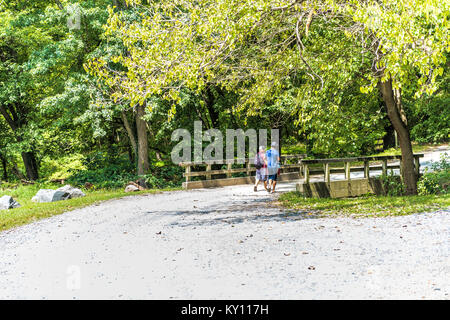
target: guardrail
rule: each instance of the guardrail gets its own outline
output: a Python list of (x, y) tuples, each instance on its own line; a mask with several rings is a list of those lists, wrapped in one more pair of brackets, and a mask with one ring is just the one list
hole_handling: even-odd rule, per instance
[[(400, 175), (402, 174), (401, 169), (402, 171), (402, 155), (396, 156), (384, 156), (362, 157), (342, 158), (322, 159), (302, 160), (304, 175), (305, 183), (309, 183), (311, 174), (310, 166), (314, 164), (323, 164), (323, 170), (314, 170), (314, 173), (324, 173), (324, 181), (329, 184), (331, 180), (331, 173), (344, 172), (347, 180), (351, 180), (350, 172), (364, 172), (364, 178), (370, 179), (370, 170), (381, 170), (383, 174), (387, 174), (387, 169), (400, 169)], [(420, 163), (419, 159), (425, 155), (423, 154), (414, 154), (415, 169), (417, 174), (419, 174), (420, 167)], [(331, 168), (329, 165), (333, 163), (344, 163), (344, 168)], [(363, 162), (364, 166), (351, 167), (351, 162)], [(399, 160), (400, 164), (388, 164), (388, 160)], [(381, 162), (381, 165), (370, 166), (370, 162), (374, 161)]]
[[(383, 174), (387, 174), (387, 169), (401, 169), (401, 155), (395, 156), (353, 157), (349, 158), (316, 159), (306, 160), (306, 154), (297, 154), (293, 155), (281, 155), (281, 169), (280, 181), (293, 180), (303, 178), (305, 183), (309, 183), (312, 174), (324, 174), (324, 181), (330, 184), (332, 173), (344, 173), (347, 180), (351, 179), (350, 172), (364, 172), (364, 177), (369, 179), (370, 175), (370, 171), (381, 170)], [(253, 182), (255, 169), (253, 158), (249, 159), (239, 159), (212, 161), (206, 161), (201, 163), (191, 162), (185, 162), (179, 165), (185, 168), (184, 176), (186, 180), (183, 185), (186, 189), (214, 187), (219, 187), (229, 185), (245, 184)], [(420, 164), (418, 159), (424, 156), (423, 154), (414, 154), (416, 172), (419, 173)], [(213, 165), (226, 165), (226, 169), (213, 169)], [(345, 167), (331, 167), (332, 163), (343, 163)], [(245, 177), (233, 177), (233, 174), (245, 173)], [(362, 162), (364, 165), (352, 166), (350, 165), (355, 162)], [(193, 177), (205, 177), (202, 180), (192, 181)], [(387, 163), (392, 159), (400, 163), (392, 164)], [(322, 164), (324, 168), (316, 168), (315, 164)], [(371, 162), (379, 162), (371, 166)]]
[[(196, 177), (205, 177), (205, 181), (213, 180), (219, 176), (223, 176), (217, 180), (233, 179), (233, 174), (240, 173), (245, 173), (249, 178), (256, 170), (254, 166), (254, 158), (247, 158), (245, 159), (220, 160), (218, 161), (206, 161), (201, 163), (189, 162), (180, 163), (180, 166), (185, 167), (185, 173), (182, 175), (187, 179), (183, 187), (188, 188), (189, 183), (192, 183), (191, 178)], [(286, 173), (295, 169), (300, 177), (303, 171), (302, 159), (306, 158), (306, 154), (297, 154), (293, 155), (281, 155), (281, 174)], [(213, 165), (226, 165), (227, 169), (218, 169), (214, 170), (212, 169)], [(200, 170), (194, 171), (191, 169), (200, 167)], [(242, 166), (238, 168), (233, 168), (233, 166)], [(236, 184), (240, 183), (236, 180)], [(205, 184), (205, 188), (209, 185)]]

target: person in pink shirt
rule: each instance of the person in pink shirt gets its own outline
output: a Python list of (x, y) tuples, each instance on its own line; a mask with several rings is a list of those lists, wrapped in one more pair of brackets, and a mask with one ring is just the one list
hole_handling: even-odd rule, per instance
[(260, 146), (259, 148), (259, 152), (256, 154), (255, 158), (255, 162), (254, 162), (256, 170), (256, 179), (254, 187), (254, 191), (257, 192), (257, 188), (259, 184), (260, 181), (263, 181), (264, 185), (264, 187), (267, 191), (267, 160), (266, 156), (265, 147), (264, 146)]

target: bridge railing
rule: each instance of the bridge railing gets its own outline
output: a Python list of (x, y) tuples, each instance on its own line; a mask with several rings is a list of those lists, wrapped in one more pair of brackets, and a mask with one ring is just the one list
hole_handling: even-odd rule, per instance
[[(383, 174), (387, 174), (388, 169), (401, 169), (401, 156), (384, 156), (362, 157), (319, 159), (315, 159), (307, 160), (305, 154), (281, 155), (281, 178), (287, 180), (303, 178), (305, 183), (309, 183), (311, 175), (324, 174), (324, 182), (330, 183), (331, 179), (331, 174), (340, 173), (344, 173), (347, 180), (351, 180), (350, 172), (364, 172), (364, 178), (370, 178), (370, 171), (382, 171)], [(239, 159), (212, 161), (207, 161), (199, 163), (195, 162), (186, 162), (179, 164), (186, 169), (184, 175), (186, 180), (183, 185), (187, 189), (191, 188), (212, 187), (239, 184), (251, 183), (256, 170), (253, 158), (248, 159)], [(421, 154), (414, 154), (415, 170), (419, 173), (420, 166), (419, 159), (425, 155)], [(218, 165), (222, 166), (226, 165), (226, 168), (214, 169), (212, 168)], [(343, 167), (335, 166), (335, 164), (343, 163)], [(244, 173), (239, 177), (232, 177), (234, 175)], [(389, 163), (389, 161), (394, 161), (397, 163)], [(197, 177), (202, 177), (199, 179), (192, 180)]]
[[(370, 178), (370, 171), (381, 170), (382, 174), (386, 175), (388, 169), (400, 169), (400, 174), (402, 174), (402, 155), (396, 155), (394, 156), (381, 156), (363, 157), (341, 158), (322, 159), (302, 160), (303, 170), (303, 176), (305, 180), (305, 183), (309, 183), (311, 174), (314, 173), (324, 173), (324, 181), (329, 184), (331, 180), (331, 173), (345, 173), (345, 177), (347, 180), (351, 180), (351, 172), (364, 172), (364, 178)], [(419, 175), (420, 165), (419, 159), (425, 155), (421, 154), (414, 154), (415, 170)], [(344, 168), (335, 167), (330, 166), (336, 163), (344, 163)], [(351, 167), (351, 164), (356, 162), (363, 163), (363, 166), (360, 165)], [(319, 169), (313, 166), (317, 164), (323, 164), (323, 169)], [(393, 160), (400, 163), (390, 164), (387, 162)], [(370, 162), (376, 162), (378, 163), (370, 166)]]
[[(184, 162), (179, 164), (186, 169), (183, 175), (186, 179), (186, 183), (189, 183), (193, 177), (204, 177), (208, 180), (212, 180), (218, 176), (224, 176), (227, 178), (232, 178), (233, 174), (244, 173), (248, 176), (252, 175), (257, 170), (254, 166), (254, 158), (248, 158), (244, 159), (233, 159), (229, 160), (207, 161), (201, 163), (191, 162)], [(297, 170), (300, 175), (302, 172), (302, 159), (306, 158), (306, 154), (295, 154), (291, 155), (281, 155), (281, 174), (290, 171)], [(227, 169), (220, 169), (214, 170), (212, 169), (213, 165), (226, 165)], [(193, 168), (197, 169), (200, 168), (200, 170), (193, 171)], [(237, 168), (236, 166), (241, 166)]]

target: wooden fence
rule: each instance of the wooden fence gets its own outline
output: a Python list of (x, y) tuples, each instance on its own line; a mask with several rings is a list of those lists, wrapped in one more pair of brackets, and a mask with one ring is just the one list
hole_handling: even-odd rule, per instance
[[(382, 171), (383, 174), (387, 174), (388, 169), (401, 169), (401, 156), (385, 156), (363, 157), (320, 159), (305, 160), (306, 155), (302, 154), (297, 154), (293, 155), (281, 155), (281, 173), (279, 177), (279, 181), (284, 181), (300, 179), (304, 179), (303, 183), (309, 183), (311, 175), (324, 174), (324, 182), (330, 183), (332, 173), (344, 173), (347, 180), (350, 180), (350, 172), (364, 172), (364, 178), (370, 178), (370, 171)], [(183, 184), (184, 189), (191, 189), (217, 187), (242, 184), (254, 183), (254, 174), (256, 170), (254, 166), (254, 158), (251, 159), (238, 159), (204, 162), (201, 163), (189, 162), (182, 163), (179, 165), (185, 168), (184, 176), (186, 180)], [(423, 154), (414, 154), (415, 168), (419, 174), (419, 158), (423, 157)], [(336, 167), (332, 164), (338, 164), (343, 163), (344, 167)], [(355, 162), (360, 163), (355, 166), (350, 165)], [(396, 161), (396, 163), (389, 163), (389, 161)], [(242, 175), (238, 177), (233, 177), (233, 175)], [(202, 177), (194, 180), (191, 178)], [(218, 166), (221, 168), (213, 169)]]
[[(185, 172), (183, 175), (186, 180), (183, 186), (186, 189), (204, 188), (251, 183), (254, 181), (254, 174), (256, 170), (254, 166), (254, 158), (248, 159), (239, 159), (203, 162), (202, 163), (188, 162), (181, 163), (180, 166), (185, 167)], [(280, 177), (282, 181), (297, 179), (302, 175), (303, 169), (302, 160), (307, 156), (303, 154), (296, 154), (294, 155), (281, 155), (281, 173)], [(193, 177), (204, 177), (204, 180), (191, 181)], [(226, 165), (226, 169), (213, 169), (214, 165), (222, 167)], [(239, 177), (232, 177), (237, 174), (245, 174), (245, 176)]]
[[(302, 160), (302, 162), (304, 173), (304, 182), (309, 184), (312, 171), (315, 173), (319, 172), (324, 174), (324, 181), (330, 184), (331, 178), (330, 179), (331, 173), (345, 173), (346, 180), (351, 180), (350, 172), (364, 172), (364, 178), (370, 178), (370, 171), (381, 170), (382, 174), (386, 175), (388, 169), (400, 169), (400, 175), (402, 170), (401, 159), (402, 159), (401, 154), (397, 156), (382, 156), (364, 157), (342, 158), (324, 159)], [(414, 154), (415, 170), (419, 175), (420, 165), (419, 159), (425, 155), (422, 154)], [(310, 171), (311, 167), (316, 164), (323, 164), (323, 169), (319, 170), (316, 168)], [(335, 163), (343, 163), (344, 167), (342, 168), (330, 167)], [(351, 164), (355, 162), (363, 163), (364, 164), (352, 167)], [(389, 160), (399, 161), (399, 163), (393, 164), (388, 163)], [(377, 162), (381, 164), (370, 165), (370, 162)]]

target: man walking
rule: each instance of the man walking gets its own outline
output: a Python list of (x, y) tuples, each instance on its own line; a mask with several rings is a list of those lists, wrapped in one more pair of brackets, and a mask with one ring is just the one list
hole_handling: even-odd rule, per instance
[(274, 193), (275, 192), (276, 184), (277, 184), (278, 172), (280, 168), (280, 155), (277, 149), (278, 146), (276, 142), (272, 142), (271, 147), (271, 149), (266, 152), (268, 179), (269, 183), (267, 191), (270, 193)]

